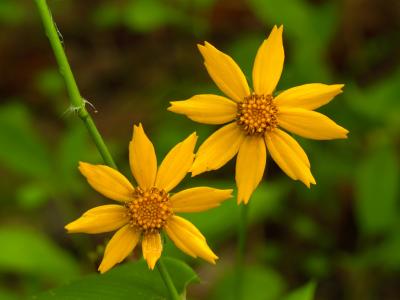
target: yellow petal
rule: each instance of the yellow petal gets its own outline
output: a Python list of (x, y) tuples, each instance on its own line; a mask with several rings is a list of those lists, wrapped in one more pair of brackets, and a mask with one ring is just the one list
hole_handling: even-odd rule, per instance
[(267, 148), (272, 157), (279, 167), (290, 177), (295, 180), (300, 180), (308, 187), (310, 187), (310, 183), (315, 185), (315, 180), (312, 175), (310, 169), (310, 164), (306, 154), (300, 145), (289, 135), (283, 131), (276, 128), (275, 130), (266, 134), (265, 137)]
[(79, 162), (79, 168), (80, 172), (85, 176), (88, 182), (92, 187), (94, 189), (106, 197), (113, 200), (120, 201), (131, 201), (134, 189), (130, 182), (123, 175), (117, 171), (107, 166), (103, 165), (94, 165), (82, 162)]
[(180, 249), (187, 254), (193, 257), (200, 257), (209, 262), (215, 264), (215, 260), (218, 258), (208, 246), (206, 240), (199, 230), (191, 223), (183, 218), (176, 216), (172, 216), (168, 221), (165, 227), (165, 230), (170, 238), (174, 243)]
[(170, 102), (171, 106), (167, 109), (176, 113), (185, 115), (192, 120), (200, 123), (209, 124), (223, 124), (231, 121), (235, 119), (237, 111), (237, 106), (234, 102), (227, 98), (221, 96), (209, 94), (205, 94), (201, 95), (196, 95), (189, 99), (184, 101), (174, 101)]
[(98, 269), (102, 273), (106, 272), (118, 263), (124, 260), (133, 250), (137, 244), (139, 240), (140, 236), (140, 232), (133, 229), (130, 225), (126, 225), (114, 234), (114, 235), (107, 245), (104, 255), (103, 259)]
[(246, 137), (239, 150), (236, 163), (236, 174), (235, 178), (238, 189), (238, 203), (244, 202), (246, 205), (249, 200), (253, 192), (260, 182), (263, 176), (266, 164), (266, 148), (264, 139), (258, 136), (249, 136)]
[(254, 89), (257, 94), (263, 94), (267, 95), (273, 93), (281, 76), (284, 62), (284, 51), (282, 39), (283, 26), (277, 28), (275, 25), (269, 36), (262, 44), (259, 48), (256, 56), (253, 68), (253, 79)]
[(180, 143), (177, 144), (167, 155), (160, 166), (157, 174), (155, 186), (168, 192), (174, 188), (185, 177), (192, 165), (194, 157), (194, 150), (197, 139), (196, 133), (192, 133), (190, 136)]
[(205, 41), (205, 45), (197, 45), (204, 59), (204, 63), (209, 74), (219, 88), (230, 98), (238, 102), (242, 101), (244, 97), (250, 95), (250, 91), (245, 77), (241, 70), (231, 57), (220, 51), (210, 44)]
[(194, 188), (187, 189), (173, 195), (170, 200), (171, 200), (172, 205), (174, 212), (198, 212), (203, 211), (219, 206), (221, 202), (228, 199), (232, 197), (232, 190), (230, 189), (222, 190), (209, 187), (196, 187)]
[(163, 246), (162, 247), (161, 237), (159, 233), (148, 233), (150, 234), (146, 234), (143, 236), (142, 245), (142, 250), (144, 259), (147, 261), (148, 267), (152, 270), (153, 270), (155, 265), (160, 257), (162, 252)]
[(285, 106), (301, 108), (312, 110), (316, 109), (326, 104), (332, 100), (338, 94), (342, 93), (343, 84), (339, 84), (329, 85), (318, 83), (314, 83), (310, 84), (306, 84), (289, 89), (284, 91), (277, 96), (274, 100), (275, 104), (279, 106)]
[(234, 122), (224, 126), (215, 132), (207, 139), (203, 143), (196, 154), (196, 157), (191, 170), (193, 176), (195, 176), (206, 171), (214, 170), (218, 169), (227, 163), (232, 158), (235, 156), (245, 136), (243, 130)]
[(320, 113), (300, 108), (284, 107), (279, 107), (278, 125), (291, 132), (306, 138), (321, 140), (340, 139), (347, 138), (348, 131), (344, 128), (338, 125), (326, 116)]
[(146, 135), (141, 124), (138, 126), (134, 126), (134, 130), (132, 140), (129, 145), (129, 155), (130, 165), (132, 173), (136, 180), (138, 184), (141, 188), (146, 189), (151, 188), (154, 184), (157, 171), (157, 160), (155, 152), (153, 145)]
[(129, 222), (129, 218), (127, 214), (126, 208), (120, 205), (105, 205), (91, 209), (86, 212), (78, 219), (72, 222), (65, 226), (65, 230), (66, 228), (69, 233), (86, 233), (93, 234), (106, 232), (113, 231), (123, 226)]

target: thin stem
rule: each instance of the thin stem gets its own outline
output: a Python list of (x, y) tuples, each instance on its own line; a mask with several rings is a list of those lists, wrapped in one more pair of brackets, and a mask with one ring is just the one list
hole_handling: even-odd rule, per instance
[[(47, 35), (49, 40), (58, 64), (60, 72), (64, 78), (66, 86), (72, 105), (78, 109), (78, 115), (84, 123), (94, 141), (97, 148), (106, 164), (116, 169), (118, 169), (104, 141), (93, 120), (85, 107), (85, 102), (81, 96), (73, 74), (71, 69), (54, 22), (51, 15), (51, 12), (45, 0), (35, 0)], [(181, 300), (170, 276), (164, 264), (160, 259), (157, 265), (162, 278), (171, 296), (172, 300)]]
[(35, 0), (48, 38), (52, 48), (59, 67), (59, 70), (64, 79), (71, 103), (78, 111), (78, 114), (86, 126), (100, 153), (105, 163), (111, 167), (116, 168), (116, 165), (103, 139), (93, 121), (93, 120), (85, 107), (85, 102), (81, 96), (73, 74), (71, 69), (63, 47), (49, 8), (45, 0)]
[(157, 269), (158, 269), (165, 284), (169, 292), (171, 300), (181, 300), (181, 298), (178, 293), (176, 289), (168, 271), (161, 257), (157, 263)]
[(240, 214), (238, 225), (238, 236), (237, 249), (236, 272), (236, 282), (235, 286), (236, 290), (235, 297), (238, 300), (243, 299), (243, 292), (244, 270), (244, 260), (246, 247), (247, 233), (248, 209), (248, 204), (241, 204), (239, 208)]

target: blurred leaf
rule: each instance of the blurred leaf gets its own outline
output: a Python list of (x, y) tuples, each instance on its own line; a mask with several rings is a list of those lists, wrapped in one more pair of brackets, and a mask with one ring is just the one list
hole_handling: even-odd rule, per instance
[(22, 174), (38, 177), (42, 177), (50, 174), (50, 159), (45, 145), (37, 135), (33, 128), (33, 123), (27, 110), (21, 103), (12, 103), (0, 108), (0, 161), (5, 165), (13, 170)]
[(195, 9), (209, 8), (217, 1), (215, 0), (176, 0), (179, 1), (181, 6), (185, 7), (190, 6), (190, 8)]
[(174, 9), (169, 5), (163, 1), (159, 0), (136, 0), (131, 2), (125, 10), (125, 24), (130, 28), (137, 31), (142, 32), (147, 32), (155, 30), (167, 24), (179, 22), (183, 16), (178, 10)]
[(57, 69), (47, 69), (43, 70), (37, 75), (36, 80), (36, 84), (39, 90), (43, 95), (50, 96), (58, 96), (63, 89), (64, 87), (64, 83), (61, 75)]
[(34, 276), (48, 280), (52, 280), (58, 282), (62, 282), (76, 276), (78, 272), (78, 267), (72, 258), (65, 252), (53, 243), (52, 241), (42, 234), (36, 231), (24, 228), (8, 227), (2, 227), (0, 230), (0, 243), (1, 247), (0, 256), (0, 272), (11, 272)]
[(311, 6), (306, 1), (296, 0), (283, 0), (279, 1), (267, 0), (249, 0), (255, 14), (259, 17), (259, 19), (271, 25), (272, 24), (280, 25), (282, 24), (297, 36), (300, 36), (311, 31), (310, 24)]
[(377, 149), (374, 149), (362, 162), (357, 171), (356, 180), (356, 211), (359, 225), (362, 231), (367, 234), (373, 234), (386, 232), (394, 224), (398, 217), (397, 203), (399, 176), (399, 164), (395, 150), (389, 146), (381, 146)]
[(29, 183), (18, 188), (16, 192), (16, 198), (21, 207), (25, 209), (33, 209), (39, 207), (45, 203), (49, 198), (49, 189), (40, 183), (34, 182), (33, 183)]
[[(147, 264), (143, 260), (133, 263), (127, 263), (119, 267), (114, 268), (105, 274), (102, 275), (98, 274), (88, 276), (64, 286), (45, 293), (33, 298), (39, 300), (52, 299), (63, 300), (72, 299), (99, 300), (97, 299), (107, 300), (144, 299), (142, 300), (153, 299), (166, 299), (168, 293), (158, 271), (156, 270), (152, 271), (148, 269)], [(195, 272), (189, 266), (182, 262), (171, 258), (165, 258), (164, 261), (168, 270), (179, 293), (185, 295), (186, 287), (191, 283), (198, 282), (198, 278)]]
[(332, 262), (324, 253), (312, 252), (308, 253), (307, 257), (302, 260), (301, 264), (302, 266), (307, 275), (314, 278), (315, 277), (320, 278), (328, 276), (331, 269), (332, 268), (331, 263)]
[(0, 23), (13, 24), (17, 24), (23, 21), (25, 17), (27, 12), (24, 7), (24, 6), (17, 2), (18, 1), (8, 0), (1, 0), (0, 3)]
[(374, 260), (378, 262), (378, 266), (384, 265), (390, 269), (399, 270), (400, 268), (400, 238), (399, 231), (397, 230), (389, 236), (382, 244), (378, 246), (374, 249), (373, 254)]
[(393, 124), (397, 126), (397, 130), (399, 130), (400, 122), (400, 102), (398, 98), (400, 94), (400, 86), (397, 84), (400, 80), (400, 69), (391, 76), (372, 85), (361, 89), (354, 84), (350, 84), (346, 89), (346, 98), (349, 104), (354, 110), (362, 115), (380, 123)]
[[(293, 50), (290, 58), (291, 64), (287, 65), (286, 69), (283, 73), (280, 88), (287, 88), (294, 84), (302, 84), (308, 81), (326, 81), (330, 79), (329, 69), (326, 64), (325, 53), (330, 39), (334, 31), (334, 26), (338, 15), (333, 2), (327, 2), (316, 7), (312, 5), (307, 1), (297, 0), (283, 0), (279, 1), (269, 0), (251, 0), (250, 3), (256, 15), (269, 26), (275, 25), (284, 25), (284, 42), (285, 50), (289, 44)], [(298, 78), (301, 78), (302, 82), (298, 82)]]
[(396, 271), (400, 270), (400, 236), (399, 234), (400, 224), (395, 225), (391, 231), (383, 240), (378, 243), (375, 243), (369, 247), (365, 249), (363, 253), (358, 255), (358, 256), (367, 268), (371, 266), (387, 270)]
[(316, 283), (312, 281), (307, 284), (291, 292), (282, 299), (284, 300), (313, 300), (316, 287)]
[[(281, 296), (285, 287), (285, 283), (281, 276), (273, 270), (257, 266), (247, 266), (244, 271), (243, 294), (244, 295), (243, 299), (260, 300), (276, 300)], [(230, 272), (226, 272), (224, 277), (217, 285), (210, 298), (216, 300), (225, 299), (223, 300), (237, 299), (235, 292), (235, 279), (236, 274), (230, 270)]]
[(121, 19), (123, 15), (123, 11), (121, 7), (117, 6), (119, 5), (115, 3), (108, 3), (107, 1), (97, 6), (96, 6), (92, 16), (94, 23), (98, 26), (104, 28), (108, 28), (113, 27), (121, 23)]
[(3, 300), (16, 300), (20, 298), (16, 295), (6, 290), (4, 290), (0, 288), (0, 299)]
[(93, 151), (88, 139), (89, 136), (86, 129), (81, 123), (73, 122), (67, 129), (60, 142), (59, 146), (56, 166), (60, 176), (57, 180), (57, 183), (61, 184), (60, 190), (71, 192), (81, 191), (83, 182), (78, 171), (78, 165), (79, 161), (85, 161), (91, 158), (93, 162), (96, 161), (101, 161), (101, 157), (96, 150)]

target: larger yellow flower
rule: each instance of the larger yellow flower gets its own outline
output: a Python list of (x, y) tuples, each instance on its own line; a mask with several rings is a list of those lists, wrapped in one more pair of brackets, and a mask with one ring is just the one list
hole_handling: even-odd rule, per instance
[(236, 167), (236, 182), (238, 189), (238, 202), (248, 202), (252, 193), (261, 181), (266, 165), (267, 149), (274, 160), (285, 173), (294, 180), (300, 180), (308, 187), (315, 182), (310, 170), (310, 164), (306, 154), (298, 143), (288, 134), (279, 128), (284, 129), (300, 136), (312, 139), (323, 140), (346, 138), (348, 131), (324, 115), (313, 110), (329, 102), (333, 97), (342, 92), (342, 84), (327, 85), (319, 83), (301, 85), (287, 90), (275, 96), (273, 94), (281, 75), (284, 61), (284, 52), (282, 40), (283, 27), (274, 27), (268, 38), (261, 45), (256, 56), (252, 73), (254, 92), (251, 91), (244, 75), (233, 59), (206, 42), (198, 47), (205, 61), (205, 67), (215, 83), (229, 98), (208, 94), (196, 95), (186, 101), (173, 101), (168, 109), (176, 113), (183, 114), (195, 121), (207, 124), (222, 124), (230, 122), (211, 135), (199, 148), (191, 171), (193, 176), (203, 172), (218, 169), (224, 165), (237, 154)]
[(116, 264), (124, 260), (141, 240), (143, 256), (146, 260), (149, 268), (153, 269), (162, 252), (162, 244), (160, 232), (164, 230), (177, 247), (187, 254), (194, 257), (200, 257), (211, 263), (215, 263), (218, 258), (208, 246), (205, 238), (193, 224), (174, 213), (183, 212), (199, 212), (218, 206), (221, 202), (231, 197), (232, 190), (223, 190), (206, 187), (200, 187), (192, 188), (170, 195), (169, 192), (180, 183), (192, 166), (194, 155), (193, 151), (197, 140), (195, 132), (175, 146), (167, 155), (157, 170), (157, 160), (153, 145), (144, 132), (143, 127), (139, 125), (134, 127), (133, 137), (129, 147), (129, 154), (131, 171), (138, 184), (136, 188), (119, 172), (105, 165), (93, 165), (81, 162), (78, 168), (93, 188), (100, 193), (110, 199), (120, 202), (120, 205), (105, 205), (93, 208), (86, 212), (78, 219), (65, 226), (69, 233), (87, 233), (92, 234), (113, 231), (118, 229), (106, 247), (103, 259), (98, 269), (102, 273), (106, 272)]

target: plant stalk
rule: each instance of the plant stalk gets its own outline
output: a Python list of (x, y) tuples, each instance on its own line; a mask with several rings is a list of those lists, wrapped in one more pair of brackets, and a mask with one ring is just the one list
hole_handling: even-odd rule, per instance
[(171, 300), (182, 300), (182, 299), (179, 295), (169, 274), (169, 273), (162, 259), (161, 257), (157, 263), (157, 268), (169, 292)]
[(85, 107), (85, 101), (81, 96), (73, 74), (71, 69), (59, 36), (59, 32), (58, 32), (52, 17), (51, 12), (45, 0), (35, 0), (47, 35), (59, 67), (59, 70), (64, 79), (72, 106), (77, 110), (79, 116), (84, 123), (101, 155), (105, 163), (111, 167), (116, 168), (116, 165), (109, 151), (92, 118)]
[[(49, 40), (57, 62), (60, 72), (64, 79), (71, 103), (77, 110), (80, 118), (83, 122), (92, 138), (105, 163), (112, 168), (117, 169), (117, 167), (106, 145), (92, 118), (85, 107), (85, 101), (81, 96), (75, 79), (63, 47), (55, 24), (52, 17), (51, 12), (47, 4), (46, 0), (35, 0), (45, 29), (46, 34)], [(181, 300), (166, 267), (160, 259), (157, 265), (157, 267), (164, 282), (170, 294), (172, 300)]]
[(238, 300), (242, 300), (244, 291), (243, 292), (243, 287), (245, 275), (244, 276), (245, 270), (244, 266), (245, 262), (245, 256), (247, 236), (248, 210), (248, 204), (242, 203), (239, 208), (240, 212), (239, 220), (238, 225), (238, 233), (237, 250), (236, 267), (235, 274), (236, 272), (235, 285), (236, 292), (234, 297)]

